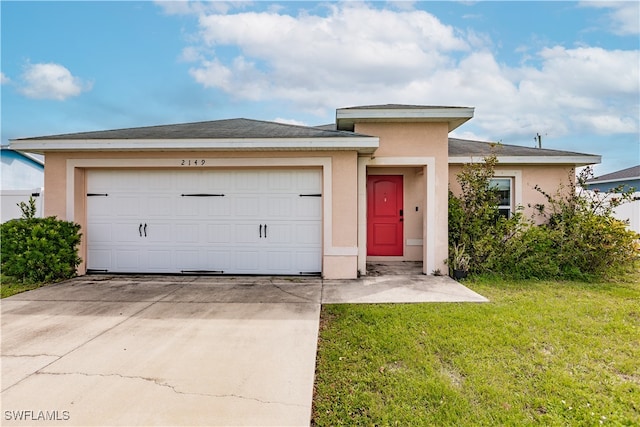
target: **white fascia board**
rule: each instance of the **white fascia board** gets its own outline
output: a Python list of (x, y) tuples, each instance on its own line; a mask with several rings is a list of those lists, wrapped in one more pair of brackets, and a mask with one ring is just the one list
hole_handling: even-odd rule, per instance
[[(498, 164), (568, 164), (581, 166), (601, 163), (601, 156), (593, 155), (580, 156), (497, 156)], [(478, 163), (484, 162), (484, 156), (460, 156), (458, 157), (449, 157), (449, 164), (455, 164)]]
[(474, 108), (468, 107), (463, 107), (445, 108), (426, 108), (422, 109), (418, 108), (398, 109), (338, 109), (336, 112), (337, 119), (465, 119), (469, 119), (473, 117), (474, 112)]
[(290, 150), (298, 151), (305, 150), (311, 151), (318, 150), (324, 150), (357, 151), (361, 153), (369, 154), (375, 151), (379, 146), (379, 137), (355, 137), (345, 138), (337, 137), (335, 138), (272, 138), (250, 139), (242, 138), (232, 139), (98, 139), (48, 140), (44, 139), (32, 140), (15, 140), (10, 143), (13, 149), (38, 153), (58, 151), (200, 151)]

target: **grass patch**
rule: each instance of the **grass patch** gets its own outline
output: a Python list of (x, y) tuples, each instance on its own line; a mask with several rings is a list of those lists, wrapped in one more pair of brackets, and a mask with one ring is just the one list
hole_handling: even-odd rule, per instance
[(359, 425), (563, 425), (640, 425), (640, 273), (631, 280), (613, 283), (541, 282), (513, 282), (478, 279), (464, 284), (492, 300), (485, 304), (405, 304), (327, 305), (322, 308), (312, 424), (320, 426)]
[(35, 289), (47, 285), (42, 283), (24, 283), (12, 277), (1, 274), (0, 277), (0, 298), (4, 298), (9, 297), (16, 294)]

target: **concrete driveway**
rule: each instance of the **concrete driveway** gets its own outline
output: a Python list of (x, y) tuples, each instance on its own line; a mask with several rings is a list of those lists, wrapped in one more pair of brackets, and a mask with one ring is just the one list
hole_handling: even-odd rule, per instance
[(384, 275), (349, 281), (324, 281), (320, 278), (135, 276), (86, 276), (3, 299), (0, 305), (2, 321), (2, 360), (1, 401), (3, 425), (261, 425), (310, 425), (316, 351), (321, 303), (365, 302), (482, 302), (487, 300), (449, 278), (416, 275)]
[(259, 285), (233, 278), (171, 277), (111, 277), (87, 276), (2, 300), (2, 425), (308, 425), (310, 419), (320, 304), (321, 279), (304, 278), (304, 286), (286, 278), (261, 280)]

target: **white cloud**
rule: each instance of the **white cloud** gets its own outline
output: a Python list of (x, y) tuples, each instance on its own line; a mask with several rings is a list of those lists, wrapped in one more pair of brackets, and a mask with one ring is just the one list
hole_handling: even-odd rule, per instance
[(242, 9), (250, 6), (253, 2), (243, 1), (201, 1), (179, 0), (155, 0), (154, 3), (161, 7), (165, 14), (170, 15), (184, 15), (212, 13), (218, 13), (225, 14), (234, 9)]
[(92, 85), (84, 82), (77, 77), (73, 76), (69, 70), (61, 65), (53, 63), (28, 64), (22, 76), (24, 83), (20, 90), (27, 97), (38, 99), (45, 99), (64, 100), (71, 97), (80, 95), (84, 91), (90, 90)]
[(612, 11), (608, 14), (610, 31), (618, 35), (636, 35), (640, 34), (640, 4), (636, 1), (582, 1), (580, 4), (585, 7), (609, 9)]
[(325, 15), (315, 15), (308, 12), (293, 16), (275, 12), (222, 14), (203, 13), (200, 17), (200, 43), (186, 48), (182, 55), (195, 63), (190, 72), (194, 79), (205, 87), (220, 90), (240, 99), (257, 100), (285, 100), (310, 113), (325, 115), (337, 107), (383, 103), (397, 103), (476, 106), (475, 133), (509, 142), (515, 136), (532, 136), (539, 132), (547, 132), (556, 137), (573, 132), (620, 133), (638, 133), (640, 111), (637, 101), (640, 91), (639, 52), (584, 46), (576, 48), (552, 46), (527, 53), (534, 61), (511, 65), (500, 64), (491, 50), (495, 46), (487, 36), (468, 30), (462, 31), (444, 24), (427, 12), (416, 10), (385, 10), (359, 3), (328, 4)]
[(0, 84), (5, 85), (3, 84), (7, 84), (12, 81), (4, 74), (5, 73), (0, 72)]
[(306, 123), (298, 120), (292, 119), (287, 119), (279, 117), (277, 118), (272, 121), (279, 123), (292, 125), (303, 126), (309, 126)]

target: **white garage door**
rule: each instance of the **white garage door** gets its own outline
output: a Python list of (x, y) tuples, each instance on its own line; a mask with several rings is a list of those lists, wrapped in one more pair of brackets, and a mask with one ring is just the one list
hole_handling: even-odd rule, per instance
[(292, 274), (312, 274), (321, 272), (322, 223), (321, 174), (320, 170), (200, 170), (178, 171), (90, 170), (87, 179), (87, 264), (89, 271), (143, 273)]

